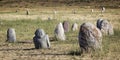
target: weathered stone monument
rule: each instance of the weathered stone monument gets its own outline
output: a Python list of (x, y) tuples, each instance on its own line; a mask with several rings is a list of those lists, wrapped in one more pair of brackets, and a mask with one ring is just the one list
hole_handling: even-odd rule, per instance
[(68, 21), (64, 21), (63, 24), (64, 32), (69, 32), (69, 22)]
[(94, 9), (91, 9), (91, 12), (94, 12)]
[(104, 35), (113, 35), (114, 33), (113, 27), (112, 26), (107, 20), (99, 19), (97, 21), (97, 26), (101, 31)]
[(102, 13), (105, 12), (105, 7), (102, 7), (101, 11)]
[(50, 48), (49, 36), (45, 34), (44, 30), (42, 29), (37, 29), (35, 32), (35, 36), (33, 37), (33, 41), (36, 49), (45, 48)]
[(84, 23), (80, 26), (79, 37), (79, 45), (81, 49), (82, 54), (84, 52), (89, 52), (92, 48), (92, 50), (96, 50), (100, 49), (101, 51), (102, 47), (102, 44), (101, 46), (102, 42), (102, 34), (98, 28), (91, 23), (87, 22), (88, 23)]
[(74, 23), (72, 26), (72, 31), (74, 31), (78, 30), (78, 26), (77, 23)]
[(26, 11), (26, 15), (29, 15), (30, 13), (28, 9)]
[(62, 23), (59, 23), (56, 27), (54, 32), (55, 34), (56, 39), (57, 37), (57, 40), (65, 40), (66, 39), (63, 27)]
[(13, 28), (9, 28), (7, 31), (7, 40), (5, 41), (10, 42), (15, 42), (16, 40), (16, 34), (14, 29)]

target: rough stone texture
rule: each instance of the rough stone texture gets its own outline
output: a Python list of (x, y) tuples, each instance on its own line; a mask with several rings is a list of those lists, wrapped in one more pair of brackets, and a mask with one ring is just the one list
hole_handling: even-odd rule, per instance
[(65, 40), (66, 39), (63, 27), (62, 23), (59, 23), (56, 27), (54, 33), (55, 33), (55, 37), (59, 40)]
[(86, 51), (84, 52), (88, 52), (90, 48), (94, 50), (98, 49), (102, 49), (102, 45), (101, 47), (102, 41), (102, 34), (98, 28), (91, 23), (87, 22), (88, 23), (83, 23), (80, 28), (79, 35), (79, 43), (81, 50), (81, 52)]
[(5, 41), (11, 42), (15, 42), (16, 40), (16, 34), (14, 29), (13, 28), (9, 28), (7, 31), (7, 40)]
[(63, 24), (64, 32), (69, 32), (69, 22), (68, 21), (64, 21)]
[(78, 24), (76, 23), (75, 22), (72, 26), (72, 31), (74, 31), (78, 30)]
[(33, 41), (36, 49), (45, 48), (50, 48), (49, 36), (45, 34), (44, 30), (42, 29), (37, 29), (35, 33), (35, 36), (33, 37)]
[(98, 19), (97, 22), (97, 26), (101, 31), (104, 35), (113, 35), (114, 33), (112, 25), (106, 20), (100, 19)]

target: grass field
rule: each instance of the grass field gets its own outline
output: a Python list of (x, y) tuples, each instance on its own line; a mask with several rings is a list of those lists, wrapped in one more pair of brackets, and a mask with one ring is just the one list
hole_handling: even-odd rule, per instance
[[(30, 13), (29, 15), (26, 15), (26, 8), (16, 9), (18, 8), (4, 8), (0, 9), (0, 60), (8, 60), (6, 59), (13, 60), (53, 60), (120, 60), (120, 33), (119, 35), (120, 31), (120, 9), (106, 9), (106, 12), (102, 13), (101, 13), (100, 9), (95, 9), (94, 7), (94, 12), (91, 12), (91, 8), (85, 7), (55, 7), (57, 8), (49, 7), (43, 7), (39, 8), (33, 8), (27, 9), (31, 12)], [(90, 22), (96, 25), (96, 21), (100, 18), (106, 19), (113, 25), (115, 34), (112, 36), (103, 36), (103, 41), (102, 43), (103, 51), (99, 51), (90, 53), (83, 54), (81, 55), (79, 54), (80, 50), (78, 43), (78, 34), (79, 30), (74, 32), (70, 30), (70, 31), (71, 32), (66, 33), (66, 37), (67, 37), (66, 41), (56, 41), (54, 38), (54, 30), (57, 24), (66, 20), (70, 22), (70, 29), (71, 29), (72, 24), (76, 22), (79, 26), (84, 22)], [(51, 48), (49, 49), (34, 49), (33, 39), (34, 33), (37, 28), (41, 28), (45, 30), (45, 32), (49, 35), (51, 44)], [(17, 42), (15, 43), (9, 43), (5, 42), (6, 40), (6, 33), (8, 28), (15, 28), (16, 33), (17, 37)], [(73, 10), (77, 11), (76, 12), (76, 14), (73, 14)], [(54, 14), (54, 12), (56, 9), (56, 14)], [(18, 10), (18, 12), (14, 12), (17, 10)], [(50, 20), (47, 19), (49, 18)]]

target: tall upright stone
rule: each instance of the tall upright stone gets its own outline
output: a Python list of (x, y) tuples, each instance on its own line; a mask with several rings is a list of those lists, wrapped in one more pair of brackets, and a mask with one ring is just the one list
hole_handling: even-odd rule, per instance
[(42, 29), (37, 29), (35, 32), (35, 36), (33, 37), (33, 41), (36, 49), (46, 48), (50, 48), (50, 45), (49, 36), (45, 34), (44, 30)]
[(63, 24), (64, 32), (69, 32), (69, 22), (68, 21), (64, 21)]
[(113, 35), (114, 33), (113, 27), (112, 26), (107, 20), (99, 19), (97, 21), (97, 26), (101, 31), (104, 35)]
[(77, 23), (74, 23), (72, 26), (72, 31), (74, 31), (78, 30), (78, 26)]
[(55, 9), (53, 12), (56, 16), (57, 12)]
[(112, 25), (110, 24), (109, 26), (108, 35), (114, 35), (114, 30)]
[(16, 34), (14, 29), (13, 28), (9, 28), (7, 31), (7, 40), (5, 41), (10, 42), (15, 42), (16, 40)]
[(105, 12), (105, 7), (102, 7), (101, 11), (102, 13)]
[(71, 12), (74, 14), (76, 14), (77, 13), (75, 9)]
[(48, 17), (48, 20), (52, 20), (51, 17)]
[(59, 23), (56, 27), (54, 31), (55, 35), (55, 37), (59, 40), (65, 40), (66, 39), (63, 27), (62, 23)]
[(94, 12), (94, 9), (91, 9), (91, 12)]
[(18, 11), (19, 10), (14, 11), (17, 13)]
[(28, 9), (26, 11), (26, 15), (29, 15), (30, 13)]
[(81, 52), (85, 52), (83, 51), (88, 52), (91, 48), (93, 50), (102, 49), (102, 34), (98, 28), (91, 23), (87, 22), (88, 23), (84, 23), (80, 26), (79, 37), (79, 45), (81, 49)]

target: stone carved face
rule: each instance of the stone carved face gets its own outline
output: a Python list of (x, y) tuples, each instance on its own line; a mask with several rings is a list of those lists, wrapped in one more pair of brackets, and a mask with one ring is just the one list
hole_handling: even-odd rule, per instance
[(50, 48), (49, 36), (45, 34), (44, 30), (42, 29), (37, 29), (35, 32), (35, 36), (33, 37), (33, 41), (36, 49), (45, 48)]
[(35, 36), (41, 38), (45, 35), (45, 33), (43, 29), (37, 29), (35, 33)]

